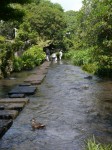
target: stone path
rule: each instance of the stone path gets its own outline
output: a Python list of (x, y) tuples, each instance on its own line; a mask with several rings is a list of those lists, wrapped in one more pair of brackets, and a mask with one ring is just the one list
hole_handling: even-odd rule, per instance
[(23, 81), (25, 82), (21, 84), (14, 87), (8, 94), (9, 94), (9, 98), (4, 98), (0, 99), (0, 137), (1, 139), (6, 132), (11, 126), (13, 124), (13, 120), (18, 116), (20, 111), (24, 108), (27, 103), (30, 102), (30, 99), (25, 97), (27, 96), (35, 93), (36, 90), (38, 85), (41, 84), (45, 77), (51, 62), (44, 62), (38, 69), (33, 72), (32, 73), (28, 78)]
[(36, 89), (36, 87), (32, 86), (15, 86), (17, 87), (13, 87), (15, 88), (13, 89), (8, 93), (9, 95), (14, 94), (22, 94), (31, 95), (35, 93)]

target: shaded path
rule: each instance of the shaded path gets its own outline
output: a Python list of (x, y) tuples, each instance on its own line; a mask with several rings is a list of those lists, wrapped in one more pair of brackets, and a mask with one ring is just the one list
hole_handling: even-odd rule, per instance
[[(82, 150), (84, 145), (84, 140), (90, 137), (94, 134), (100, 142), (106, 143), (110, 143), (112, 140), (112, 118), (111, 114), (112, 106), (112, 81), (106, 81), (108, 80), (103, 81), (95, 77), (90, 80), (83, 78), (89, 74), (83, 72), (80, 68), (67, 64), (53, 64), (49, 70), (47, 75), (43, 83), (39, 86), (36, 94), (32, 97), (30, 97), (30, 102), (24, 109), (14, 122), (13, 125), (5, 135), (1, 141), (0, 139), (0, 149), (20, 150), (55, 150), (53, 149), (60, 150)], [(30, 121), (34, 117), (40, 122), (42, 122), (47, 125), (45, 130), (40, 130), (32, 131)]]

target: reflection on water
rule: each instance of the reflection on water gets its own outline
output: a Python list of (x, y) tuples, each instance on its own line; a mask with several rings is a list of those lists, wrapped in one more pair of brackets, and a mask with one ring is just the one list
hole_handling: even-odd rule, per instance
[[(78, 67), (63, 63), (57, 62), (58, 63), (52, 64), (45, 79), (42, 84), (38, 86), (37, 93), (30, 98), (30, 102), (15, 120), (13, 125), (8, 131), (5, 135), (0, 141), (0, 149), (20, 150), (18, 149), (25, 150), (55, 150), (53, 149), (60, 150), (82, 150), (85, 144), (85, 140), (93, 136), (94, 135), (100, 142), (105, 143), (112, 143), (112, 80), (103, 80), (98, 78), (94, 76), (91, 80), (84, 78), (89, 75), (83, 71)], [(31, 127), (30, 119), (34, 117), (38, 121), (46, 124), (46, 129), (33, 131)], [(13, 85), (19, 82), (23, 82), (23, 77), (20, 73), (19, 79), (13, 80)], [(9, 83), (9, 87), (4, 93), (12, 86)], [(4, 91), (5, 87), (4, 86), (0, 89), (4, 89), (0, 91)]]

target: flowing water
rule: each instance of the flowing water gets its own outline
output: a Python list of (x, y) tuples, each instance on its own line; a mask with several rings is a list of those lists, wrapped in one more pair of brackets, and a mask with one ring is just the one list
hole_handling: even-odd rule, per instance
[[(74, 66), (68, 63), (58, 63), (56, 64), (52, 64), (49, 69), (45, 79), (42, 84), (38, 86), (38, 89), (35, 95), (30, 96), (30, 102), (23, 110), (20, 114), (14, 121), (13, 125), (3, 137), (0, 141), (0, 150), (83, 150), (87, 139), (94, 136), (99, 142), (107, 144), (112, 142), (112, 80), (106, 79), (102, 79), (95, 76), (92, 78), (86, 78), (89, 74), (83, 71), (82, 71), (80, 67)], [(1, 85), (4, 85), (0, 90), (2, 91), (1, 98), (8, 91), (16, 84), (23, 81), (23, 77), (27, 76), (25, 73), (21, 74), (21, 73), (18, 75), (16, 80), (11, 80), (11, 84), (8, 79), (8, 81), (2, 81)], [(46, 129), (36, 130), (32, 130), (31, 125), (31, 119), (35, 117), (37, 121), (41, 122), (46, 125)], [(7, 87), (3, 83), (7, 83)]]

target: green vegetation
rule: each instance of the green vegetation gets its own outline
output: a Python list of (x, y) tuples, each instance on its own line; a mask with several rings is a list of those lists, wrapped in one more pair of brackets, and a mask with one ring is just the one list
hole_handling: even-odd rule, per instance
[[(50, 2), (50, 0), (6, 0), (2, 0), (0, 7), (0, 68), (0, 72), (3, 77), (7, 77), (13, 71), (17, 71), (24, 69), (32, 68), (42, 62), (43, 57), (41, 57), (39, 49), (44, 49), (42, 48), (51, 44), (57, 49), (63, 49), (65, 53), (65, 58), (71, 60), (74, 65), (80, 65), (85, 70), (91, 73), (96, 74), (100, 76), (112, 76), (112, 14), (112, 0), (83, 0), (83, 5), (80, 11), (70, 11), (64, 12), (62, 8), (59, 4)], [(36, 63), (33, 50), (36, 44), (39, 47), (35, 50), (38, 54), (38, 58)], [(14, 28), (18, 30), (15, 38)], [(15, 53), (19, 53), (18, 58), (15, 58)], [(31, 53), (30, 57), (26, 54)], [(31, 59), (34, 61), (30, 63)], [(7, 63), (6, 61), (10, 62), (12, 63)]]
[(70, 55), (74, 55), (72, 57), (72, 62), (77, 65), (77, 64), (82, 66), (83, 68), (84, 69), (90, 72), (92, 72), (98, 75), (105, 76), (112, 76), (112, 26), (112, 9), (111, 7), (112, 1), (108, 0), (100, 0), (102, 1), (96, 0), (83, 0), (83, 5), (80, 11), (76, 12), (72, 11), (66, 12), (67, 24), (68, 25), (66, 30), (70, 33), (69, 37), (68, 37), (72, 44), (69, 44), (69, 50), (67, 55), (71, 58)]
[[(51, 44), (58, 48), (59, 47), (64, 44), (63, 43), (63, 36), (66, 25), (64, 17), (64, 12), (62, 8), (59, 4), (54, 4), (49, 1), (43, 0), (31, 0), (27, 1), (21, 0), (15, 1), (11, 0), (9, 1), (5, 1), (7, 2), (2, 1), (3, 5), (3, 9), (2, 13), (6, 13), (8, 15), (1, 16), (0, 27), (0, 53), (1, 51), (0, 58), (0, 70), (1, 74), (3, 77), (7, 77), (11, 72), (16, 71), (20, 71), (24, 69), (31, 69), (40, 64), (44, 59), (45, 61), (45, 54), (43, 51), (43, 47), (48, 46)], [(15, 27), (17, 30), (16, 37), (15, 35)], [(14, 54), (18, 54), (17, 58)], [(9, 46), (6, 45), (11, 45), (9, 49)], [(12, 62), (10, 63), (7, 62)]]
[(45, 54), (42, 49), (43, 48), (39, 48), (38, 46), (34, 46), (24, 52), (21, 56), (22, 57), (15, 57), (13, 65), (14, 69), (13, 67), (14, 71), (20, 71), (24, 69), (24, 70), (28, 69), (32, 69), (36, 66), (40, 65), (45, 58)]
[(93, 139), (91, 139), (87, 141), (87, 145), (86, 150), (112, 150), (112, 145), (103, 145), (99, 143), (96, 142), (94, 136)]
[(87, 50), (78, 50), (74, 51), (72, 50), (69, 52), (64, 54), (65, 59), (70, 59), (71, 60), (71, 64), (72, 63), (75, 65), (82, 66), (82, 69), (89, 72), (90, 73), (95, 74), (98, 70), (98, 62), (96, 62), (93, 60), (92, 59), (92, 54), (91, 56), (92, 52), (92, 48), (91, 50), (89, 49), (85, 49)]
[[(75, 65), (83, 66), (81, 68), (91, 73), (96, 74), (100, 76), (105, 76), (112, 77), (112, 6), (112, 0), (83, 0), (83, 5), (80, 11), (70, 11), (64, 12), (62, 8), (59, 4), (50, 2), (50, 0), (1, 0), (0, 3), (0, 77), (5, 77), (9, 76), (11, 72), (15, 71), (19, 71), (33, 68), (41, 64), (45, 59), (45, 53), (43, 52), (43, 48), (52, 44), (57, 49), (62, 49), (65, 53), (64, 55), (65, 59), (68, 59)], [(93, 139), (88, 141), (86, 150), (111, 150), (112, 146), (103, 146), (97, 142)], [(14, 28), (16, 28), (17, 32), (16, 37)], [(17, 56), (14, 54), (18, 54)]]

